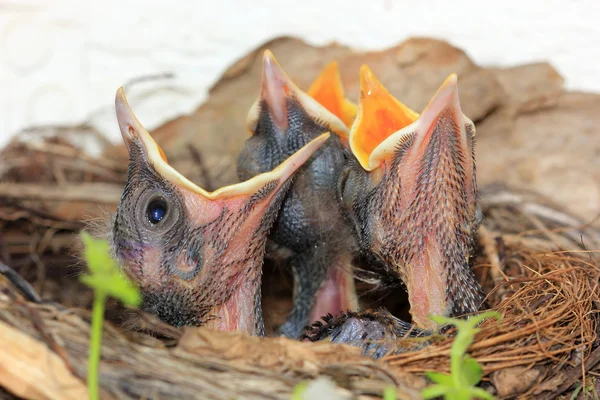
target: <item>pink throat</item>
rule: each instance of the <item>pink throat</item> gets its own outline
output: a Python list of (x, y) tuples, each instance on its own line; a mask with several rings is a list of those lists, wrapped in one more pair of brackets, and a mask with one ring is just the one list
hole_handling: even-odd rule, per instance
[(238, 288), (224, 304), (217, 306), (210, 312), (213, 317), (206, 325), (206, 326), (219, 331), (238, 331), (246, 333), (250, 335), (259, 335), (257, 325), (262, 322), (262, 309), (258, 310), (255, 308), (260, 307), (256, 300), (258, 294), (260, 278), (255, 283), (252, 279), (244, 280)]
[(315, 303), (310, 316), (309, 325), (328, 314), (335, 316), (339, 316), (341, 312), (354, 311), (358, 310), (358, 303), (352, 274), (346, 270), (347, 265), (342, 266), (334, 266), (330, 268), (326, 279), (317, 293)]

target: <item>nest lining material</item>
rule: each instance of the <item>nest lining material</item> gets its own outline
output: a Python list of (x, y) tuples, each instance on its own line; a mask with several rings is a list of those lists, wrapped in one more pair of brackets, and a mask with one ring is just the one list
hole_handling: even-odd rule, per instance
[[(597, 345), (600, 270), (597, 253), (589, 249), (598, 247), (599, 233), (588, 227), (567, 227), (562, 224), (565, 214), (525, 194), (496, 189), (483, 194), (482, 203), (486, 222), (479, 232), (479, 248), (475, 270), (488, 294), (488, 303), (502, 314), (503, 322), (486, 321), (469, 350), (470, 354), (482, 364), (485, 375), (484, 387), (501, 396), (555, 396), (586, 376), (599, 360)], [(390, 356), (378, 362), (362, 356), (357, 348), (326, 343), (298, 342), (282, 338), (255, 338), (236, 333), (221, 333), (202, 328), (191, 328), (179, 331), (142, 314), (137, 320), (137, 331), (125, 331), (107, 322), (104, 332), (100, 381), (106, 398), (245, 398), (289, 398), (294, 386), (303, 380), (325, 375), (334, 381), (344, 396), (381, 396), (386, 385), (396, 385), (399, 398), (415, 398), (426, 383), (423, 373), (428, 370), (448, 372), (451, 339), (445, 338), (419, 351)], [(5, 279), (0, 282), (0, 329), (3, 339), (0, 354), (0, 384), (16, 395), (32, 398), (79, 398), (84, 393), (89, 333), (89, 314), (87, 310), (65, 308), (57, 304), (38, 304), (27, 302), (10, 282)], [(504, 200), (507, 194), (511, 192), (512, 200)]]

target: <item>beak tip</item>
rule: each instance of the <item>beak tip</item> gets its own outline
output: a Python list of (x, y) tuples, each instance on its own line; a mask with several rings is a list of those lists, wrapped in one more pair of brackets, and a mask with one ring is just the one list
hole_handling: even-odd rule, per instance
[(340, 72), (339, 65), (337, 61), (338, 60), (333, 60), (325, 67), (323, 73), (327, 78), (331, 80), (340, 79)]
[(124, 89), (122, 86), (116, 91), (115, 103), (116, 113), (118, 124), (125, 144), (128, 148), (130, 142), (133, 141), (134, 132), (133, 123), (131, 120), (132, 111), (129, 105), (125, 95)]
[(116, 95), (117, 99), (124, 99), (125, 97), (124, 88), (122, 85), (117, 91)]
[(439, 91), (443, 91), (448, 93), (452, 95), (449, 97), (454, 97), (458, 95), (458, 78), (456, 73), (451, 73), (446, 79), (442, 85)]
[(327, 82), (330, 84), (333, 82), (338, 83), (341, 85), (341, 81), (339, 65), (336, 59), (327, 64), (319, 77), (316, 82), (320, 80)]
[(378, 82), (370, 68), (366, 65), (362, 65), (360, 71), (360, 82), (361, 90), (365, 95), (369, 93), (369, 91), (377, 86)]
[(121, 86), (117, 91), (115, 97), (115, 105), (117, 112), (117, 116), (119, 119), (120, 115), (120, 110), (127, 106), (127, 100), (125, 95), (124, 88)]
[(265, 50), (263, 61), (263, 72), (261, 88), (261, 97), (267, 104), (271, 112), (273, 120), (276, 126), (283, 130), (287, 129), (288, 123), (288, 117), (287, 113), (286, 100), (294, 90), (294, 86), (292, 82), (279, 64), (270, 50)]
[(446, 85), (451, 88), (453, 92), (457, 91), (458, 85), (458, 78), (456, 73), (452, 73), (446, 80)]
[(269, 50), (265, 50), (263, 57), (263, 71), (266, 71), (272, 69), (272, 65), (274, 64), (275, 60), (273, 53)]
[(263, 86), (270, 85), (276, 82), (283, 82), (288, 80), (284, 72), (279, 64), (270, 50), (265, 50), (263, 60)]
[(435, 94), (426, 107), (422, 115), (427, 115), (431, 119), (435, 119), (440, 112), (446, 107), (450, 107), (457, 111), (460, 115), (462, 112), (460, 104), (458, 89), (458, 79), (456, 73), (451, 73), (446, 79)]
[(330, 132), (325, 132), (323, 133), (312, 140), (301, 149), (301, 150), (305, 150), (306, 152), (311, 154), (313, 153), (319, 148), (330, 138), (331, 134)]
[(263, 54), (263, 60), (266, 62), (275, 60), (274, 56), (271, 50), (267, 49), (266, 49)]

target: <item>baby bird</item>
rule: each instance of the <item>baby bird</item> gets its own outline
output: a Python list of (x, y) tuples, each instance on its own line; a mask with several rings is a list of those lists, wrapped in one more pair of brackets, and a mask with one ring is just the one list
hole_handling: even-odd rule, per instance
[[(478, 197), (474, 155), (475, 127), (460, 108), (456, 75), (449, 76), (420, 115), (393, 98), (375, 77), (367, 66), (361, 68), (361, 91), (358, 112), (348, 138), (352, 156), (340, 179), (339, 194), (346, 215), (353, 225), (361, 250), (374, 257), (383, 268), (380, 272), (404, 284), (408, 293), (412, 325), (393, 316), (388, 312), (374, 312), (350, 313), (341, 318), (326, 318), (326, 324), (316, 324), (307, 334), (312, 341), (331, 335), (333, 341), (353, 344), (372, 349), (366, 342), (370, 340), (395, 339), (407, 335), (421, 335), (439, 329), (428, 315), (460, 316), (478, 311), (483, 300), (482, 290), (469, 266), (469, 258), (481, 217), (477, 202)], [(385, 353), (375, 348), (376, 357)]]
[(344, 149), (348, 144), (348, 129), (342, 119), (349, 121), (353, 118), (353, 105), (345, 99), (335, 64), (329, 67), (310, 89), (314, 98), (301, 91), (283, 71), (270, 51), (264, 53), (262, 83), (260, 96), (252, 107), (248, 117), (248, 128), (251, 134), (238, 158), (238, 174), (240, 179), (247, 179), (275, 168), (300, 148), (326, 131), (333, 133), (328, 141), (296, 174), (293, 185), (287, 193), (271, 234), (268, 253), (274, 258), (284, 262), (290, 267), (294, 277), (293, 307), (285, 322), (280, 328), (280, 333), (291, 338), (299, 338), (305, 326), (329, 313), (338, 314), (343, 310), (355, 310), (357, 306), (351, 266), (353, 255), (356, 251), (356, 242), (337, 202), (336, 187), (339, 175), (346, 163), (346, 154)]
[(221, 188), (209, 193), (188, 180), (169, 165), (162, 150), (138, 121), (130, 107), (121, 88), (116, 95), (116, 109), (119, 126), (130, 157), (127, 179), (113, 222), (111, 243), (114, 254), (122, 265), (124, 273), (138, 285), (143, 295), (142, 309), (158, 316), (161, 320), (174, 326), (203, 325), (226, 331), (238, 330), (253, 335), (265, 335), (261, 303), (261, 278), (266, 239), (290, 185), (290, 178), (324, 143), (329, 135), (323, 130), (288, 155), (278, 166), (245, 182)]

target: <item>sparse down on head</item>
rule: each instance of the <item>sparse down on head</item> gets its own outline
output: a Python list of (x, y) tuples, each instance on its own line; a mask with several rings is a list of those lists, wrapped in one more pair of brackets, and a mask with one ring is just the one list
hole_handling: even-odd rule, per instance
[(266, 237), (289, 187), (291, 177), (327, 139), (327, 133), (318, 136), (285, 159), (279, 166), (244, 182), (208, 192), (188, 180), (169, 165), (163, 152), (137, 119), (130, 107), (121, 88), (116, 95), (116, 109), (119, 126), (130, 158), (127, 180), (116, 213), (112, 230), (112, 248), (124, 271), (140, 288), (143, 295), (142, 309), (155, 314), (162, 320), (175, 326), (192, 325), (204, 325), (220, 330), (237, 330), (256, 335), (264, 335), (261, 302), (260, 282)]
[(356, 160), (351, 162), (341, 177), (339, 188), (345, 211), (354, 224), (361, 248), (374, 255), (405, 284), (408, 292), (413, 324), (422, 329), (433, 329), (436, 325), (428, 319), (428, 314), (457, 316), (477, 311), (482, 301), (481, 289), (468, 263), (480, 217), (477, 200), (474, 152), (475, 130), (473, 123), (463, 114), (459, 100), (456, 74), (449, 76), (420, 115), (411, 110), (394, 98), (376, 79), (366, 66), (361, 71), (361, 94), (357, 117), (350, 131), (349, 143)]

